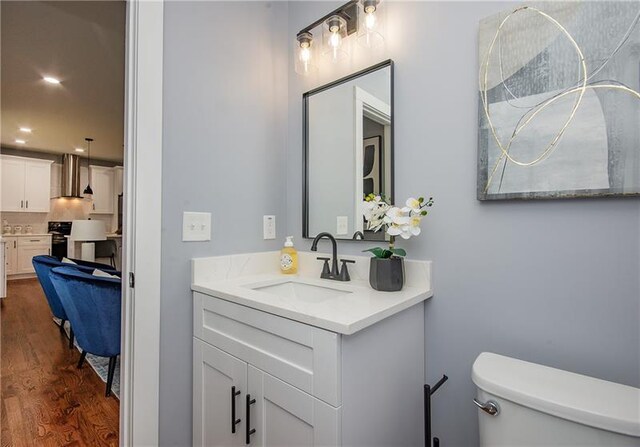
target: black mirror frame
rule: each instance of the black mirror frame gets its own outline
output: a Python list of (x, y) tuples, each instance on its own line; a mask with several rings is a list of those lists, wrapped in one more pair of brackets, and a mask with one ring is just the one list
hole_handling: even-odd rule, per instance
[[(303, 187), (303, 205), (302, 209), (303, 227), (303, 238), (307, 239), (311, 239), (316, 236), (309, 236), (309, 187), (308, 180), (309, 158), (308, 103), (309, 97), (316, 94), (357, 78), (379, 70), (388, 67), (390, 68), (390, 106), (391, 114), (390, 137), (391, 146), (389, 152), (391, 177), (390, 194), (389, 198), (393, 204), (395, 194), (394, 151), (395, 153), (394, 128), (395, 117), (394, 108), (394, 65), (393, 60), (389, 59), (342, 78), (309, 91), (302, 95), (303, 105)], [(364, 241), (364, 239), (354, 239), (346, 238), (342, 239), (335, 237), (339, 240), (360, 240)]]

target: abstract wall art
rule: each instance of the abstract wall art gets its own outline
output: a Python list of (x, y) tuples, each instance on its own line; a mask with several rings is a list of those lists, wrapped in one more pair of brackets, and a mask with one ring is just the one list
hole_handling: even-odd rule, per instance
[(640, 2), (606, 2), (549, 2), (528, 4), (481, 20), (479, 30), (479, 105), (477, 198), (481, 200), (563, 198), (605, 196), (640, 196)]

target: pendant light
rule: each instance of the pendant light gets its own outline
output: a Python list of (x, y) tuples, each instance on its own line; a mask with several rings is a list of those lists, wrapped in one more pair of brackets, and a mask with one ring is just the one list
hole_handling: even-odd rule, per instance
[(91, 183), (91, 179), (90, 158), (90, 145), (93, 140), (94, 139), (86, 137), (85, 140), (87, 142), (88, 162), (88, 182), (87, 186), (83, 192), (83, 194), (88, 195), (93, 195), (93, 191), (90, 184)]

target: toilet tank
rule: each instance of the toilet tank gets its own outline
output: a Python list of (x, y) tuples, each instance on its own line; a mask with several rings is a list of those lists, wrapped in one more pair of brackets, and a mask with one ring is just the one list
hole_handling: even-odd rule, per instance
[(509, 446), (597, 446), (606, 447), (629, 446), (640, 447), (640, 389), (523, 361), (491, 353), (482, 353), (473, 364), (472, 378), (478, 389), (477, 399), (481, 404), (493, 400), (499, 408), (499, 412), (493, 416), (479, 409), (480, 447)]

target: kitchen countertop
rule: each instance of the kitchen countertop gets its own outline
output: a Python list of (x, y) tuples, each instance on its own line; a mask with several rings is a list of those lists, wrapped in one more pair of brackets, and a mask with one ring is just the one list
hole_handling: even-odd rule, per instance
[[(192, 290), (249, 307), (342, 334), (350, 335), (429, 298), (433, 296), (431, 284), (431, 261), (405, 261), (406, 279), (404, 288), (398, 292), (382, 292), (372, 289), (368, 283), (368, 273), (369, 257), (357, 256), (339, 256), (340, 259), (350, 259), (357, 262), (348, 266), (352, 280), (348, 282), (319, 279), (323, 263), (315, 259), (320, 253), (298, 252), (299, 270), (298, 275), (284, 275), (279, 272), (279, 252), (273, 252), (192, 259)], [(290, 281), (326, 289), (333, 289), (333, 296), (315, 300), (308, 300), (253, 289)]]
[(32, 233), (28, 234), (23, 233), (19, 234), (2, 234), (2, 238), (13, 237), (38, 237), (51, 236), (51, 234), (47, 233)]

